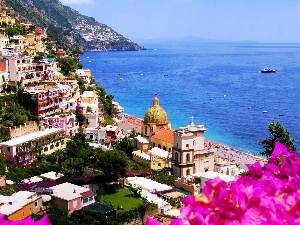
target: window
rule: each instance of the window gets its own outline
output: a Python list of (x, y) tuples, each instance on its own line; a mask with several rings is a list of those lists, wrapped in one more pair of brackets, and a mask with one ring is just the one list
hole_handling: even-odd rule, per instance
[(190, 175), (190, 169), (187, 169), (186, 172), (186, 176)]
[(158, 163), (159, 168), (161, 165), (161, 163)]
[(83, 201), (84, 204), (88, 202), (89, 201), (88, 198), (84, 198)]
[(186, 162), (190, 162), (190, 154), (188, 154), (190, 153), (186, 154)]
[(169, 152), (171, 152), (171, 148), (169, 148)]
[(178, 148), (178, 143), (176, 143), (176, 147)]
[(89, 199), (89, 201), (93, 201), (93, 196), (90, 196)]
[(10, 152), (10, 147), (7, 147), (7, 151)]
[(186, 147), (189, 148), (189, 144), (186, 144)]
[(155, 143), (153, 143), (153, 149), (155, 147)]
[(175, 156), (175, 161), (178, 162), (178, 153), (176, 151)]
[(163, 146), (163, 150), (166, 150), (166, 148), (167, 147)]
[(38, 201), (35, 201), (35, 208), (39, 207), (38, 206)]
[(148, 127), (146, 125), (145, 130), (145, 135), (147, 135), (148, 131)]
[(162, 145), (158, 144), (158, 148), (161, 148), (161, 146)]
[(76, 208), (77, 208), (77, 200), (73, 200), (73, 207)]

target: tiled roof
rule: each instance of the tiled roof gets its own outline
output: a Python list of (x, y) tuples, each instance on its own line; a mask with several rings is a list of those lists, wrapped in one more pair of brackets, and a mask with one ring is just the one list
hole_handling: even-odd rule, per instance
[(169, 129), (163, 129), (159, 131), (154, 135), (151, 137), (154, 138), (164, 141), (165, 141), (172, 144), (174, 143), (174, 136), (173, 138), (174, 131), (173, 131)]
[(82, 198), (84, 198), (89, 197), (94, 195), (94, 191), (93, 193), (91, 190), (88, 191), (81, 194)]

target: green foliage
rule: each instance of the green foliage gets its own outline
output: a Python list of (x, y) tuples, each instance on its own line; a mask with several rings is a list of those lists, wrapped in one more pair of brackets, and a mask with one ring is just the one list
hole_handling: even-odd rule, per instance
[(128, 164), (128, 158), (124, 152), (116, 150), (112, 150), (114, 151), (106, 151), (101, 153), (98, 162), (98, 166), (105, 175), (108, 180), (111, 181), (117, 180), (117, 174), (119, 174), (123, 177), (124, 177), (126, 172), (126, 168)]
[(13, 121), (8, 120), (4, 120), (3, 123), (4, 126), (7, 127), (12, 127), (14, 125), (13, 122)]
[(13, 185), (10, 185), (6, 186), (1, 189), (0, 190), (0, 195), (9, 196), (10, 196), (15, 193), (19, 191), (20, 190), (17, 186)]
[(6, 170), (6, 162), (5, 158), (3, 154), (0, 154), (0, 175), (4, 175)]
[(133, 145), (132, 147), (131, 141), (129, 137), (125, 136), (125, 137), (116, 143), (115, 148), (115, 149), (123, 151), (130, 159), (132, 159)]
[[(9, 133), (8, 129), (2, 128), (0, 128), (0, 140), (1, 142), (6, 141), (9, 139)], [(2, 124), (5, 126), (6, 126), (4, 123)], [(11, 123), (12, 125), (12, 122)]]
[(25, 170), (21, 169), (16, 167), (17, 168), (13, 168), (9, 170), (6, 174), (6, 179), (12, 180), (13, 181), (18, 184), (24, 179), (27, 178), (27, 174), (26, 174)]
[(270, 157), (273, 151), (275, 144), (275, 142), (280, 142), (285, 145), (290, 146), (293, 151), (297, 150), (295, 148), (295, 146), (293, 140), (289, 132), (280, 124), (276, 121), (273, 121), (273, 122), (269, 124), (268, 129), (270, 133), (271, 136), (260, 142), (263, 145), (264, 151), (261, 152), (262, 155), (267, 157), (268, 158)]
[(24, 107), (23, 107), (18, 104), (11, 104), (5, 108), (3, 117), (3, 121), (12, 121), (13, 123), (13, 125), (20, 125), (25, 123), (31, 115), (30, 112), (25, 110)]
[(110, 116), (106, 115), (105, 117), (104, 115), (104, 126), (111, 125), (115, 124), (114, 123), (114, 121)]
[(92, 112), (92, 108), (89, 106), (87, 106), (86, 112)]
[(169, 175), (167, 174), (163, 171), (157, 171), (155, 175), (154, 174), (154, 178), (153, 180), (157, 182), (171, 186), (174, 186), (175, 180), (178, 178), (174, 175)]
[(26, 32), (25, 27), (20, 25), (21, 24), (17, 24), (15, 25), (6, 27), (4, 31), (5, 34), (9, 37), (11, 37), (15, 35), (22, 35), (26, 34)]
[(76, 60), (73, 57), (67, 56), (59, 60), (59, 67), (61, 68), (61, 72), (66, 76), (70, 75), (70, 72), (75, 72), (75, 71), (77, 68), (77, 64)]
[(76, 120), (79, 124), (80, 128), (82, 126), (86, 118), (82, 112), (78, 111), (76, 111)]
[(106, 94), (105, 101), (103, 104), (104, 110), (107, 114), (108, 116), (113, 117), (114, 113), (115, 115), (115, 111), (114, 107), (112, 103), (112, 101), (114, 97), (113, 95), (107, 95)]

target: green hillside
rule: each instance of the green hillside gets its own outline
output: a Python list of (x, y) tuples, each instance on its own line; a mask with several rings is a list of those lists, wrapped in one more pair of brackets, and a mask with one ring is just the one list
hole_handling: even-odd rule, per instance
[(47, 28), (47, 33), (53, 36), (58, 46), (66, 48), (78, 49), (86, 51), (91, 50), (111, 51), (114, 50), (124, 51), (133, 50), (142, 50), (141, 46), (135, 43), (118, 33), (108, 26), (97, 21), (94, 18), (82, 15), (75, 10), (67, 6), (62, 5), (59, 0), (6, 0), (6, 6), (13, 9), (18, 13), (17, 17), (17, 21), (26, 23), (30, 22), (42, 28)]

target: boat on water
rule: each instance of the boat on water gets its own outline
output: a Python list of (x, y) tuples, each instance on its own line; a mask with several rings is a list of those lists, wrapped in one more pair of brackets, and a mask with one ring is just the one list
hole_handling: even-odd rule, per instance
[(264, 69), (259, 72), (261, 73), (276, 73), (276, 70), (271, 69), (267, 67), (265, 68)]

